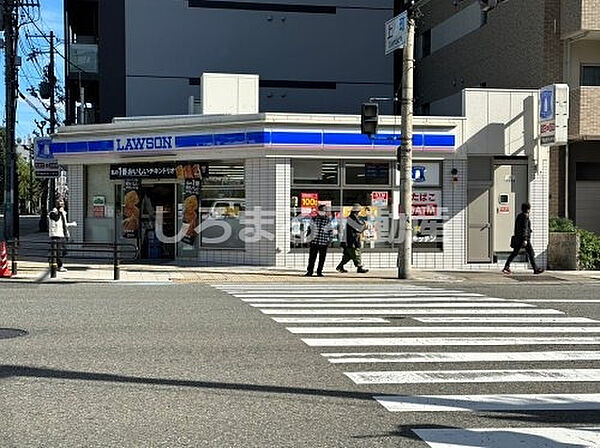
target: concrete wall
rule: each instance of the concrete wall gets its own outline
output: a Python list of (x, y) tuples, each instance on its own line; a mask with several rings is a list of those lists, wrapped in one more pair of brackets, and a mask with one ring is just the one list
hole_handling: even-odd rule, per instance
[(521, 91), (472, 89), (474, 90), (465, 90), (463, 100), (464, 114), (467, 118), (465, 149), (470, 155), (519, 156), (525, 156), (534, 155), (534, 151), (538, 146), (538, 123), (537, 114), (538, 106), (537, 91)]
[[(579, 86), (581, 83), (581, 64), (600, 64), (600, 41), (590, 40), (581, 40), (571, 43), (570, 48), (570, 58), (568, 83), (573, 88)], [(598, 13), (600, 16), (600, 11)]]
[[(288, 12), (196, 7), (189, 7), (185, 0), (128, 0), (125, 5), (126, 43), (127, 115), (187, 114), (187, 98), (191, 95), (199, 96), (199, 86), (190, 84), (190, 79), (199, 78), (203, 72), (243, 73), (258, 74), (263, 81), (294, 81), (306, 83), (287, 86), (269, 84), (261, 90), (261, 111), (327, 112), (356, 113), (361, 102), (372, 96), (391, 96), (393, 88), (393, 59), (384, 55), (384, 22), (393, 16), (393, 0), (368, 0), (332, 1), (327, 4), (336, 7), (333, 13)], [(323, 2), (308, 0), (305, 5), (321, 6)], [(297, 5), (293, 0), (280, 0), (278, 4)]]

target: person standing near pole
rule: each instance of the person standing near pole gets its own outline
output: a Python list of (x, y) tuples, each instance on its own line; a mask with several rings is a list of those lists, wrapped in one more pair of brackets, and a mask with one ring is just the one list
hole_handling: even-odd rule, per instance
[(78, 223), (74, 222), (69, 223), (67, 219), (67, 214), (64, 208), (64, 201), (60, 199), (56, 201), (56, 205), (50, 213), (48, 218), (49, 222), (49, 234), (53, 248), (56, 250), (55, 256), (59, 272), (67, 272), (63, 265), (63, 259), (65, 252), (65, 243), (70, 237), (69, 227), (76, 227)]
[(514, 235), (511, 239), (511, 246), (513, 250), (506, 262), (505, 266), (502, 272), (508, 275), (512, 273), (510, 269), (510, 264), (519, 253), (521, 249), (525, 249), (527, 256), (535, 274), (540, 274), (544, 271), (536, 266), (535, 255), (531, 242), (532, 229), (531, 222), (529, 217), (531, 208), (530, 204), (524, 203), (521, 208), (522, 212), (517, 216), (515, 224)]
[(308, 231), (308, 235), (310, 242), (308, 267), (305, 276), (312, 276), (316, 259), (318, 254), (319, 259), (316, 273), (318, 277), (323, 277), (323, 269), (329, 244), (331, 243), (333, 231), (331, 219), (327, 214), (326, 205), (322, 204), (318, 206), (317, 215), (313, 217)]
[(360, 204), (356, 203), (353, 204), (351, 212), (346, 222), (345, 234), (344, 236), (346, 240), (342, 241), (343, 255), (342, 259), (336, 268), (338, 272), (342, 273), (349, 272), (343, 267), (348, 261), (353, 261), (358, 273), (367, 273), (369, 269), (365, 269), (362, 264), (361, 253), (361, 236), (367, 226), (365, 222), (360, 216), (359, 214), (362, 208)]

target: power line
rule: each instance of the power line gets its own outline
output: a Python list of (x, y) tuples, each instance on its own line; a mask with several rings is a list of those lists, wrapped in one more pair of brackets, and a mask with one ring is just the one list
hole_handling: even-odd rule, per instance
[(35, 104), (33, 104), (19, 89), (18, 94), (19, 92), (19, 97), (27, 103), (40, 117), (48, 121), (48, 117), (41, 112), (37, 107)]
[[(54, 50), (58, 56), (59, 56), (64, 60), (70, 65), (78, 70), (83, 73), (90, 73), (85, 70), (65, 57), (61, 52), (57, 50), (55, 46), (51, 44), (54, 48)], [(50, 40), (46, 33), (34, 22), (32, 22), (33, 25), (47, 42), (50, 43)], [(30, 18), (28, 11), (27, 14)]]

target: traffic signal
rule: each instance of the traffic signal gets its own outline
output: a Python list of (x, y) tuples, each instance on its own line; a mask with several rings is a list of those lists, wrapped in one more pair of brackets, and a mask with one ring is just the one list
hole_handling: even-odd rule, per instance
[(377, 133), (378, 117), (378, 103), (363, 103), (361, 111), (361, 134), (373, 135)]

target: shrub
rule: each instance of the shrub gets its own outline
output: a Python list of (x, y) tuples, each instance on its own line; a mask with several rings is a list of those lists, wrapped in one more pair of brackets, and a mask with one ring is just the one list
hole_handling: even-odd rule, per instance
[(566, 218), (556, 217), (550, 218), (549, 227), (549, 231), (554, 232), (571, 233), (576, 232), (576, 228), (572, 221)]
[(586, 230), (581, 229), (577, 229), (580, 240), (579, 261), (580, 269), (587, 270), (600, 270), (600, 236)]

